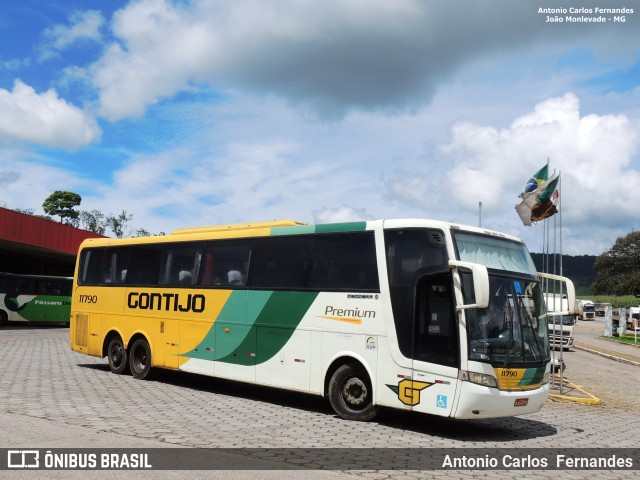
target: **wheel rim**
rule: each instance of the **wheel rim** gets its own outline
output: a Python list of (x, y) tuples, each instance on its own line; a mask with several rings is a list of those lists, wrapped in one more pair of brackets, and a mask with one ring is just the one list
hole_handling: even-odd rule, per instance
[(368, 392), (367, 385), (360, 379), (356, 377), (352, 377), (345, 382), (342, 389), (342, 396), (348, 406), (352, 408), (362, 408), (366, 403)]
[(122, 365), (124, 358), (124, 350), (123, 345), (119, 343), (112, 346), (110, 352), (111, 361), (114, 367), (118, 368)]

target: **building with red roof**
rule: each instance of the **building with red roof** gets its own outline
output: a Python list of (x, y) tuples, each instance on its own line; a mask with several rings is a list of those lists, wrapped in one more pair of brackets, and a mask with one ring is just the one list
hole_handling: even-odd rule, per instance
[(72, 276), (78, 249), (82, 241), (87, 238), (100, 238), (104, 236), (92, 232), (76, 228), (53, 221), (0, 207), (0, 272), (47, 275)]

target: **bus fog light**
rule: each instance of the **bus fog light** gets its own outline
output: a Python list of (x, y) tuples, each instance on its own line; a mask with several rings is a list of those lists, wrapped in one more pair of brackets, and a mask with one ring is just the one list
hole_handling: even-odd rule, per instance
[(497, 388), (497, 381), (495, 377), (490, 375), (475, 372), (461, 371), (459, 375), (459, 379), (465, 381), (488, 387)]

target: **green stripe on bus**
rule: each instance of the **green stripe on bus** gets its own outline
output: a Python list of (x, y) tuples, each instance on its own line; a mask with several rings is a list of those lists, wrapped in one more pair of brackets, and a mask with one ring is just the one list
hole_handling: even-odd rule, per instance
[(316, 225), (316, 233), (336, 233), (341, 232), (360, 231), (364, 231), (366, 228), (366, 222), (362, 221), (357, 222), (338, 223), (328, 224), (324, 224)]
[[(212, 360), (242, 365), (253, 365), (265, 362), (274, 356), (287, 342), (317, 296), (319, 292), (302, 292), (242, 291), (238, 290), (232, 293), (212, 327), (198, 347), (184, 354), (185, 357)], [(215, 344), (213, 355), (200, 346)], [(259, 344), (261, 351), (256, 351)]]
[(352, 222), (310, 225), (275, 227), (271, 229), (271, 236), (296, 235), (301, 234), (324, 233), (335, 233), (359, 231), (364, 231), (366, 228), (366, 222), (362, 221), (357, 222)]
[(271, 236), (295, 235), (315, 233), (315, 225), (302, 225), (298, 226), (291, 226), (275, 227), (271, 229)]
[(519, 386), (523, 386), (534, 385), (540, 384), (542, 381), (544, 376), (545, 370), (544, 368), (528, 368), (525, 372), (522, 379), (519, 383)]
[(318, 296), (318, 292), (284, 292), (275, 292), (258, 318), (257, 323), (259, 325), (258, 338), (259, 349), (256, 358), (256, 364), (266, 362), (279, 352), (289, 340), (300, 323), (305, 314)]

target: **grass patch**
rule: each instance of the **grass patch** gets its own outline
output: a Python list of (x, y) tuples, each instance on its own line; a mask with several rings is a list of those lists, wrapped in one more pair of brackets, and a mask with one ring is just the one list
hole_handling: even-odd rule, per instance
[(626, 335), (614, 337), (601, 337), (606, 339), (606, 340), (633, 345), (639, 346), (640, 348), (640, 333), (638, 336), (638, 340), (636, 344), (635, 339), (635, 338), (633, 334), (626, 334)]
[(595, 303), (610, 303), (612, 306), (612, 308), (623, 308), (636, 307), (640, 305), (640, 299), (634, 295), (618, 296), (603, 295), (587, 296), (577, 295), (577, 298), (591, 300)]

